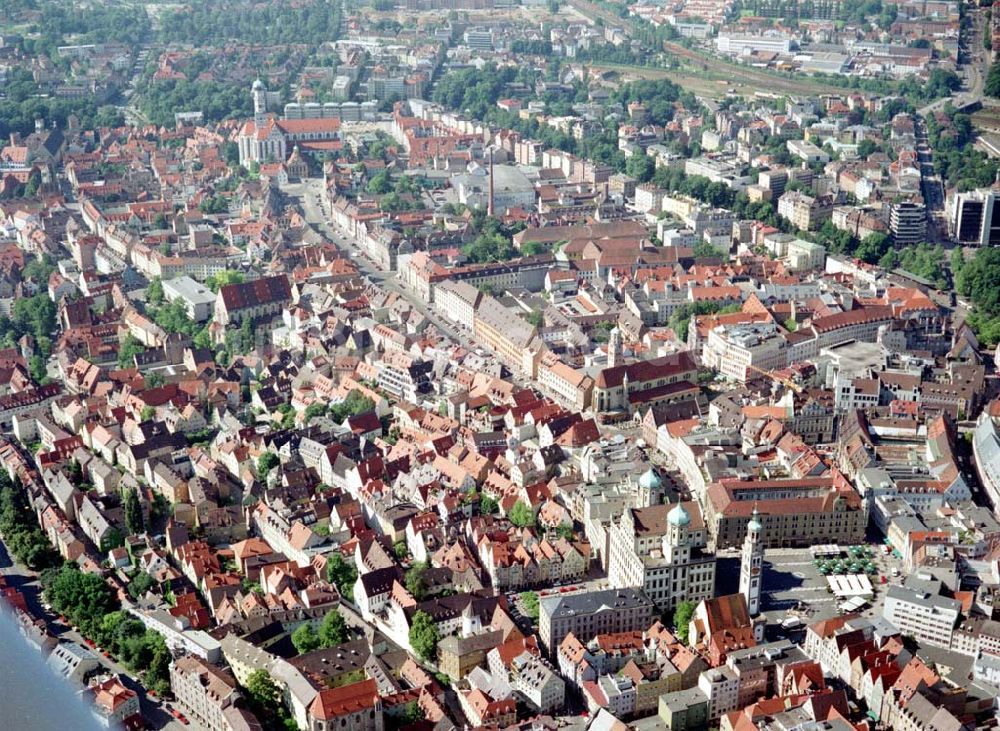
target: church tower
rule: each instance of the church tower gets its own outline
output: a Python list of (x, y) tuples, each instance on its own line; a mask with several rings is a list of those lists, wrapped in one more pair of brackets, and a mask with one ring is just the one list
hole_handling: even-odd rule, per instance
[(621, 332), (617, 326), (610, 331), (607, 347), (607, 367), (612, 368), (622, 364), (622, 350), (623, 346)]
[(762, 538), (762, 525), (757, 507), (755, 506), (750, 520), (747, 525), (747, 533), (743, 544), (742, 551), (740, 578), (740, 593), (744, 595), (750, 617), (754, 617), (759, 614), (762, 588), (764, 548)]
[(267, 92), (262, 81), (258, 78), (254, 82), (252, 86), (252, 97), (254, 109), (254, 118), (255, 124), (258, 129), (262, 128), (266, 124), (267, 101)]

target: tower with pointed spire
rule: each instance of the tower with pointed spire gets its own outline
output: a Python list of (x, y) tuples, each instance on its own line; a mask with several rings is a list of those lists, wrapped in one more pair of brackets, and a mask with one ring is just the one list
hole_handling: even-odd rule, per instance
[(762, 537), (763, 528), (758, 510), (755, 504), (750, 520), (747, 525), (747, 531), (742, 550), (740, 578), (740, 593), (744, 595), (750, 616), (753, 617), (760, 613), (760, 601), (762, 589), (764, 547)]
[(622, 350), (623, 346), (621, 333), (619, 327), (614, 327), (609, 334), (607, 348), (607, 367), (612, 368), (622, 364)]

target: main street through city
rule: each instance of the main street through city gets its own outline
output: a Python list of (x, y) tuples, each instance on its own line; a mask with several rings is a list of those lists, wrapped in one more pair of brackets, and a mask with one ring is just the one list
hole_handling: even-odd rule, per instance
[(449, 323), (400, 282), (392, 273), (383, 271), (374, 266), (366, 257), (355, 239), (331, 223), (326, 210), (322, 179), (310, 179), (303, 183), (289, 186), (285, 190), (287, 194), (298, 197), (306, 222), (318, 232), (350, 256), (353, 263), (374, 285), (386, 291), (394, 293), (403, 298), (440, 331), (466, 349), (473, 350), (477, 347), (468, 334), (463, 332), (456, 326)]

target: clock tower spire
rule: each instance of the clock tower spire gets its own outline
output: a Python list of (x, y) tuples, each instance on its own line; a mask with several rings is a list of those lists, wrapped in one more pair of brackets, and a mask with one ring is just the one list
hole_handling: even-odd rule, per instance
[(755, 504), (750, 520), (747, 525), (747, 531), (742, 550), (740, 578), (740, 593), (744, 595), (750, 617), (755, 617), (760, 611), (760, 601), (762, 589), (764, 547), (762, 539), (763, 528), (758, 509)]

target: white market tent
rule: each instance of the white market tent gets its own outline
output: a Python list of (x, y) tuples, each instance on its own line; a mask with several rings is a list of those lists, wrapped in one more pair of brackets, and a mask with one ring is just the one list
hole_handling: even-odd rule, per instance
[(847, 599), (857, 597), (870, 597), (874, 594), (871, 582), (867, 576), (863, 574), (852, 574), (848, 575), (831, 575), (826, 578), (833, 592), (838, 598)]
[(869, 603), (866, 598), (859, 596), (855, 596), (839, 605), (842, 611), (846, 613), (852, 613), (861, 609)]

